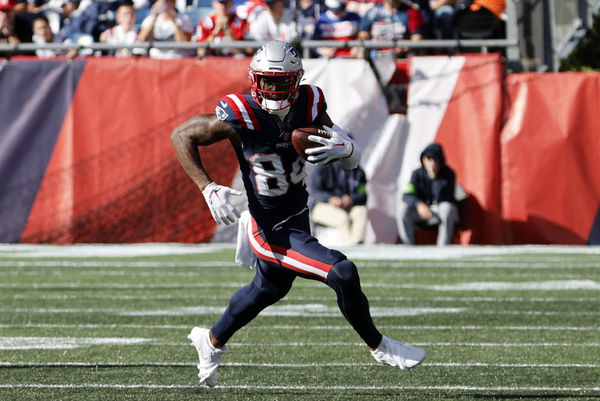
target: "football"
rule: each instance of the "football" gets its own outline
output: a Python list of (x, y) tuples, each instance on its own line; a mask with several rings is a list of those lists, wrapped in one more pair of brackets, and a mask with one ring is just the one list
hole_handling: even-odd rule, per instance
[(314, 147), (321, 146), (321, 144), (309, 140), (308, 137), (311, 135), (322, 136), (320, 137), (328, 138), (331, 136), (328, 132), (321, 128), (316, 126), (310, 126), (306, 127), (298, 128), (292, 132), (291, 136), (291, 140), (294, 148), (300, 157), (306, 160), (307, 156), (305, 152), (306, 149)]

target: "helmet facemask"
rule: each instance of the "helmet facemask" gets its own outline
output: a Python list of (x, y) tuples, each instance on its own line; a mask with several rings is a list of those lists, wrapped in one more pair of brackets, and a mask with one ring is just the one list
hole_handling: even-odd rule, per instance
[(287, 73), (274, 73), (254, 72), (254, 76), (253, 80), (252, 89), (253, 94), (258, 103), (267, 111), (277, 111), (285, 109), (295, 102), (298, 95), (297, 90), (299, 83), (299, 75), (297, 72)]
[(298, 87), (303, 74), (302, 63), (298, 52), (289, 43), (278, 41), (273, 41), (266, 44), (256, 52), (252, 60), (248, 71), (251, 82), (251, 92), (253, 97), (262, 108), (271, 113), (286, 111), (296, 101), (298, 94)]

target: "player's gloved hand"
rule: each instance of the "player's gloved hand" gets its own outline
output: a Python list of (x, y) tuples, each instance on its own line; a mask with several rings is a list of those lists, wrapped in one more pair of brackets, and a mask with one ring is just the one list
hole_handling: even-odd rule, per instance
[(340, 130), (335, 130), (326, 126), (321, 127), (330, 134), (330, 138), (326, 138), (314, 135), (307, 137), (311, 141), (316, 142), (322, 145), (317, 147), (306, 149), (305, 153), (308, 155), (307, 160), (312, 163), (319, 165), (327, 164), (332, 161), (350, 156), (354, 149), (353, 141)]
[(230, 201), (228, 196), (233, 195), (239, 196), (243, 194), (239, 191), (212, 182), (206, 186), (202, 193), (214, 219), (219, 224), (223, 224), (228, 225), (235, 222), (240, 216), (240, 213)]

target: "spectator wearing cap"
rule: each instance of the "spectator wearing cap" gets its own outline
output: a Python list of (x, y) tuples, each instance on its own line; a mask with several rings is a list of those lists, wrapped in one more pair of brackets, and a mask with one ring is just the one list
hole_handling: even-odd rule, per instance
[[(224, 43), (236, 41), (245, 40), (248, 35), (247, 21), (239, 17), (233, 10), (234, 4), (234, 0), (212, 0), (212, 13), (199, 20), (196, 30), (196, 41), (200, 43)], [(234, 49), (215, 49), (199, 48), (197, 52), (200, 57), (207, 55), (227, 56), (242, 55), (252, 50)]]
[(445, 245), (451, 242), (455, 225), (459, 219), (458, 207), (455, 197), (456, 181), (454, 171), (446, 163), (442, 147), (437, 143), (432, 143), (425, 148), (420, 156), (421, 166), (412, 172), (410, 181), (404, 193), (397, 222), (402, 244), (415, 245), (415, 225), (426, 229), (438, 227), (437, 245)]
[[(390, 41), (391, 40), (419, 40), (423, 39), (424, 21), (418, 7), (414, 4), (407, 0), (384, 0), (384, 2), (369, 9), (361, 20), (359, 27), (358, 40)], [(401, 56), (406, 55), (408, 49), (402, 48), (395, 48), (394, 51), (397, 56)]]
[[(346, 0), (325, 0), (327, 11), (320, 15), (315, 25), (315, 31), (313, 35), (313, 40), (326, 40), (347, 41), (356, 39), (361, 18), (357, 13), (346, 11)], [(352, 57), (356, 56), (356, 48), (343, 48), (324, 47), (316, 49), (320, 56), (329, 58), (336, 57)]]
[(293, 10), (285, 7), (285, 0), (266, 0), (266, 8), (257, 16), (255, 21), (250, 26), (249, 33), (251, 39), (261, 42), (265, 42), (273, 40), (279, 40), (289, 42), (296, 42), (299, 36)]
[[(178, 13), (175, 7), (175, 0), (157, 0), (151, 8), (151, 13), (143, 20), (138, 38), (141, 41), (150, 41), (159, 42), (163, 41), (189, 42), (194, 31), (194, 25), (190, 18), (185, 14)], [(151, 48), (149, 54), (151, 58), (166, 59), (171, 59), (184, 57), (189, 55), (189, 52), (175, 49), (163, 49)]]

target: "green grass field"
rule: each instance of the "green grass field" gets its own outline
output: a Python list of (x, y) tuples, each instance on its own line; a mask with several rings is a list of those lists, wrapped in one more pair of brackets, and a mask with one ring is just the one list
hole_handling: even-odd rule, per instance
[(344, 251), (356, 262), (376, 325), (387, 336), (425, 348), (429, 354), (424, 364), (408, 372), (376, 364), (368, 350), (338, 312), (333, 291), (318, 282), (298, 279), (286, 299), (269, 308), (232, 338), (219, 373), (219, 385), (212, 389), (197, 386), (197, 355), (186, 336), (194, 325), (210, 327), (227, 305), (230, 295), (253, 278), (253, 272), (234, 265), (232, 247), (149, 244), (130, 246), (74, 246), (68, 247), (0, 245), (0, 400), (311, 400), (600, 400), (600, 248), (588, 247), (396, 247), (392, 246), (355, 248)]

